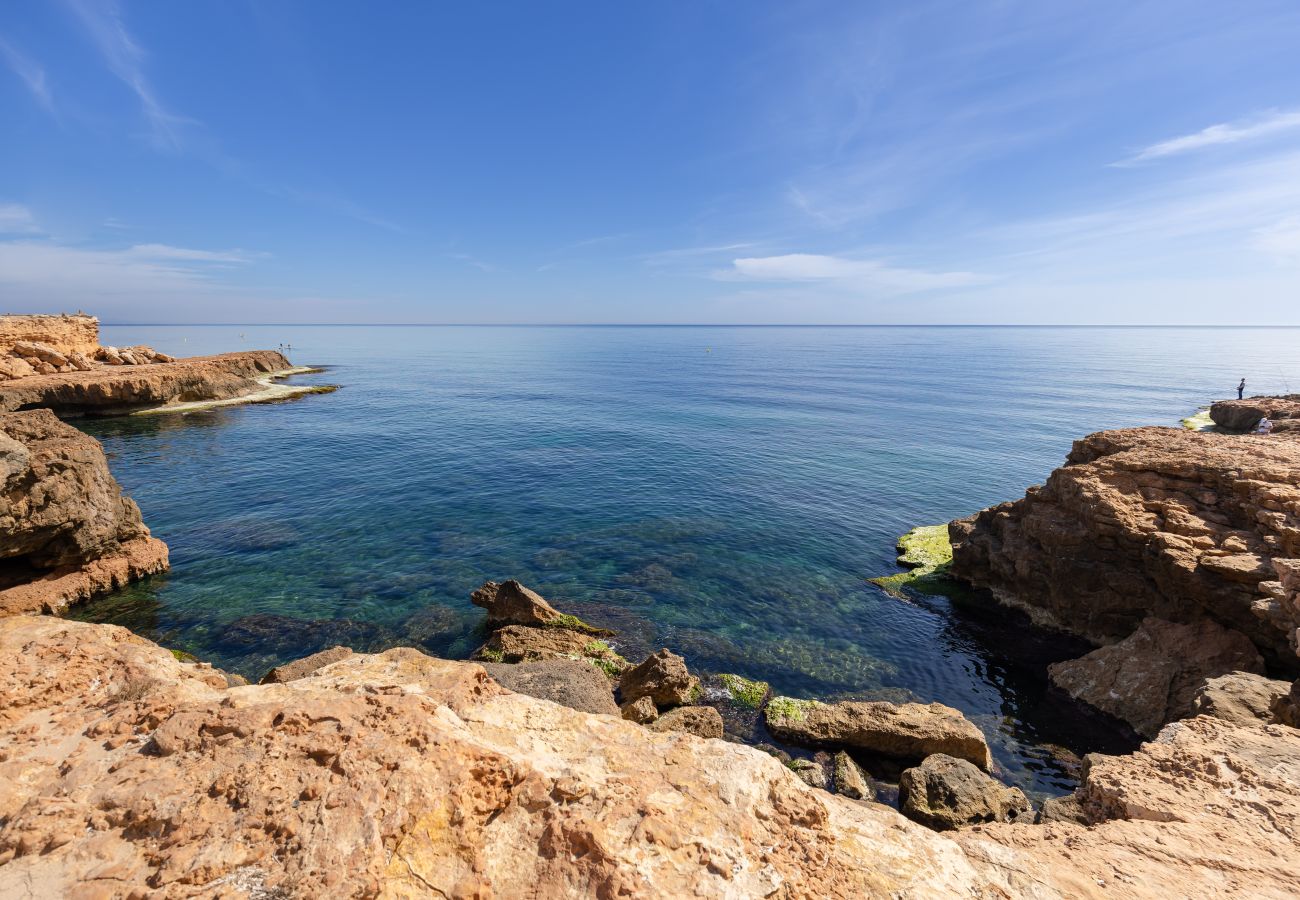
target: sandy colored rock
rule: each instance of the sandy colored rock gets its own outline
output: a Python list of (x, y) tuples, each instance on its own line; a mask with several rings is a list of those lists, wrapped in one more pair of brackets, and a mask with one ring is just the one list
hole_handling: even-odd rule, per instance
[(27, 377), (35, 374), (35, 370), (30, 363), (20, 357), (0, 357), (0, 380), (4, 380)]
[(0, 613), (54, 611), (167, 568), (167, 547), (151, 536), (134, 501), (124, 495), (109, 470), (101, 444), (43, 409), (0, 415), (0, 558), (6, 566), (0, 581)]
[(532, 627), (511, 625), (497, 629), (472, 656), (477, 661), (516, 663), (528, 661), (552, 659), (590, 659), (613, 679), (631, 665), (603, 641), (591, 635), (561, 627)]
[(1253, 430), (1261, 418), (1266, 417), (1275, 422), (1275, 431), (1281, 426), (1300, 424), (1300, 395), (1285, 395), (1281, 396), (1263, 396), (1214, 402), (1210, 409), (1210, 417), (1215, 424), (1233, 431), (1244, 432)]
[(559, 619), (561, 614), (540, 595), (516, 581), (509, 580), (503, 583), (487, 582), (471, 594), (471, 602), (487, 611), (487, 623), (490, 628), (497, 628), (508, 625), (535, 626), (544, 626)]
[(1273, 717), (1272, 709), (1275, 703), (1288, 694), (1292, 684), (1285, 681), (1270, 679), (1263, 675), (1238, 671), (1205, 680), (1197, 691), (1192, 703), (1191, 715), (1208, 715), (1238, 724), (1250, 724), (1256, 721), (1270, 722)]
[(1289, 691), (1284, 695), (1276, 699), (1271, 706), (1272, 719), (1277, 723), (1295, 728), (1300, 729), (1300, 679), (1291, 684)]
[(1103, 645), (1124, 639), (1148, 616), (1187, 623), (1206, 618), (1245, 634), (1279, 671), (1296, 670), (1295, 639), (1300, 623), (1300, 599), (1277, 577), (1278, 567), (1300, 559), (1300, 439), (1222, 435), (1167, 428), (1138, 428), (1098, 433), (1076, 442), (1064, 465), (1022, 499), (949, 524), (954, 551), (950, 574), (991, 590), (1000, 601), (1025, 610), (1038, 623), (1066, 629)]
[(325, 666), (346, 658), (354, 653), (349, 647), (335, 646), (271, 669), (262, 677), (260, 684), (286, 683), (306, 676)]
[(940, 754), (933, 754), (925, 759), (920, 766), (905, 770), (900, 779), (900, 808), (904, 815), (927, 826), (943, 830), (980, 823), (1008, 821), (1018, 814), (1030, 809), (1030, 803), (1021, 790), (1002, 784), (966, 760)]
[(70, 371), (62, 373), (50, 368), (46, 374), (0, 383), (0, 412), (33, 407), (45, 407), (64, 414), (105, 413), (166, 404), (235, 398), (256, 393), (264, 388), (256, 379), (266, 375), (291, 369), (293, 365), (277, 351), (245, 351), (214, 356), (185, 358), (172, 363), (141, 366), (98, 366), (89, 371)]
[(983, 734), (958, 710), (936, 703), (929, 704), (850, 701), (828, 704), (817, 701), (778, 697), (770, 701), (765, 709), (766, 723), (773, 734), (788, 741), (810, 746), (851, 747), (898, 758), (921, 760), (932, 754), (944, 753), (970, 761), (987, 770), (991, 765), (991, 755)]
[(1148, 617), (1133, 634), (1121, 642), (1098, 649), (1078, 659), (1054, 664), (1047, 668), (1051, 681), (1072, 696), (1130, 724), (1138, 733), (1151, 738), (1169, 721), (1192, 715), (1194, 699), (1204, 680), (1237, 671), (1255, 673), (1263, 672), (1263, 661), (1246, 636), (1203, 619), (1190, 626)]
[(793, 771), (798, 778), (811, 787), (821, 790), (829, 790), (831, 786), (831, 776), (823, 762), (818, 760), (802, 759), (795, 759), (790, 762), (788, 767)]
[(658, 717), (648, 726), (652, 731), (664, 732), (673, 731), (683, 732), (705, 738), (721, 739), (723, 735), (723, 722), (720, 714), (715, 708), (706, 706), (681, 706), (672, 709)]
[(656, 720), (659, 715), (658, 711), (650, 697), (641, 697), (634, 701), (626, 703), (621, 707), (621, 714), (624, 719), (641, 724), (647, 724)]
[(25, 315), (0, 314), (0, 357), (14, 352), (18, 344), (39, 344), (47, 346), (62, 354), (78, 353), (93, 354), (98, 345), (98, 321), (95, 317), (83, 314), (69, 315), (51, 315), (47, 314)]
[(659, 709), (694, 703), (700, 692), (700, 680), (690, 673), (683, 658), (663, 647), (636, 666), (624, 672), (619, 680), (619, 689), (624, 702), (631, 702), (643, 697), (649, 697)]
[(621, 712), (614, 701), (610, 682), (603, 672), (585, 660), (552, 659), (513, 664), (497, 663), (483, 663), (484, 667), (495, 682), (512, 691), (552, 702), (587, 713), (619, 716)]
[(833, 757), (833, 779), (835, 792), (856, 800), (876, 800), (876, 789), (870, 777), (852, 758), (846, 751), (839, 751)]

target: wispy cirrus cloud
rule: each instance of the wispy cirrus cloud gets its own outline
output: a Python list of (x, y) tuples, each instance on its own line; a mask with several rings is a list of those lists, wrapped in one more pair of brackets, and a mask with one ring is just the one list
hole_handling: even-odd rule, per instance
[(194, 120), (171, 113), (162, 104), (144, 69), (145, 51), (126, 28), (117, 3), (112, 0), (65, 0), (101, 55), (107, 68), (135, 94), (150, 128), (150, 141), (159, 149), (179, 150), (183, 146), (178, 126), (192, 124)]
[(9, 203), (0, 203), (0, 234), (38, 234), (42, 231), (29, 209), (21, 204)]
[(20, 51), (4, 38), (0, 36), (0, 56), (26, 86), (38, 103), (52, 115), (57, 115), (51, 90), (49, 86), (44, 68), (38, 63)]
[(1126, 159), (1113, 164), (1118, 167), (1130, 166), (1213, 147), (1256, 140), (1287, 131), (1300, 128), (1300, 110), (1274, 110), (1262, 116), (1249, 120), (1211, 125), (1199, 131), (1156, 143), (1142, 149)]
[(893, 266), (879, 260), (849, 258), (815, 254), (794, 253), (775, 256), (733, 259), (732, 268), (715, 273), (715, 279), (730, 281), (793, 282), (815, 283), (855, 290), (871, 290), (891, 292), (912, 292), (966, 287), (987, 282), (989, 277), (968, 272), (937, 272)]

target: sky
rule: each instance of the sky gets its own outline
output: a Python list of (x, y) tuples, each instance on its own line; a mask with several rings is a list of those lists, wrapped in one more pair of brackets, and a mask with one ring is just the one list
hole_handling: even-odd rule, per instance
[(804, 2), (799, 0), (472, 3), (195, 0), (179, 3), (55, 0), (0, 4), (0, 312), (91, 311), (110, 323), (299, 323), (1300, 324), (1300, 3), (1238, 0)]

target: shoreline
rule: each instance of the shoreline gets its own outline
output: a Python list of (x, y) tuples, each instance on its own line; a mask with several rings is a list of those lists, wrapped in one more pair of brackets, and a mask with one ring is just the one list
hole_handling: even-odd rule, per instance
[(144, 416), (176, 413), (181, 414), (230, 406), (271, 403), (280, 402), (312, 394), (332, 393), (340, 389), (340, 385), (290, 385), (278, 384), (281, 380), (296, 375), (325, 373), (327, 367), (309, 366), (294, 366), (287, 369), (278, 370), (254, 379), (255, 383), (262, 386), (262, 390), (234, 397), (207, 400), (170, 402), (142, 408), (134, 408), (121, 414), (132, 416)]

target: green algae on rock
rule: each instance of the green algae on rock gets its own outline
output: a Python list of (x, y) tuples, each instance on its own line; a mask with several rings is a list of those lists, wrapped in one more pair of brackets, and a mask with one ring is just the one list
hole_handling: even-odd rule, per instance
[(741, 676), (730, 674), (719, 674), (717, 677), (733, 702), (751, 709), (758, 709), (770, 692), (770, 686), (767, 682), (747, 679)]
[(948, 576), (948, 568), (952, 559), (952, 548), (948, 535), (947, 524), (915, 527), (900, 538), (897, 545), (899, 552), (898, 564), (908, 567), (907, 571), (888, 576), (877, 577), (868, 580), (893, 596), (906, 599), (904, 587), (924, 594), (949, 596), (961, 590), (961, 586)]
[(779, 696), (772, 699), (765, 708), (765, 714), (767, 722), (770, 728), (775, 722), (778, 726), (783, 721), (799, 722), (804, 720), (809, 709), (822, 705), (820, 701), (799, 699), (783, 696)]

